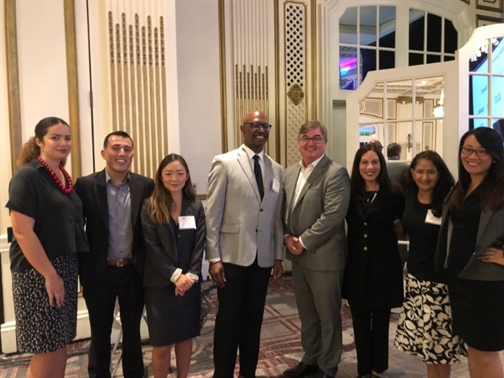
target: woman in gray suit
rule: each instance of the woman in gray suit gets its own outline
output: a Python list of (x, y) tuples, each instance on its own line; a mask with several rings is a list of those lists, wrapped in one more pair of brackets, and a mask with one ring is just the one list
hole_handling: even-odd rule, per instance
[(504, 348), (504, 258), (503, 254), (504, 234), (504, 171), (503, 142), (499, 134), (492, 129), (484, 127), (468, 131), (461, 138), (459, 152), (459, 180), (444, 207), (436, 257), (436, 268), (446, 272), (453, 319), (453, 331), (468, 344), (468, 364), (471, 377), (487, 377), (500, 378), (504, 376), (499, 354)]
[(192, 350), (192, 339), (200, 334), (200, 316), (201, 302), (200, 285), (202, 260), (206, 237), (205, 216), (201, 201), (197, 200), (191, 181), (186, 161), (180, 155), (170, 154), (162, 160), (156, 174), (154, 191), (151, 197), (144, 201), (141, 215), (143, 232), (146, 246), (146, 261), (144, 274), (145, 302), (150, 339), (153, 348), (152, 359), (154, 378), (167, 377), (170, 366), (171, 345), (175, 344), (178, 378), (187, 377)]

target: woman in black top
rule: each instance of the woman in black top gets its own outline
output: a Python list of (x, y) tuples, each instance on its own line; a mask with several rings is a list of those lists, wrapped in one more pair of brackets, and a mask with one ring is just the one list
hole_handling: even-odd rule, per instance
[(463, 339), (468, 347), (468, 362), (470, 375), (475, 378), (484, 377), (500, 378), (504, 377), (499, 351), (504, 350), (504, 257), (503, 253), (504, 235), (504, 171), (503, 142), (499, 134), (493, 129), (483, 127), (466, 132), (461, 138), (459, 150), (459, 180), (452, 194), (443, 209), (442, 222), (436, 256), (436, 269), (445, 269), (452, 311), (454, 333)]
[(406, 175), (405, 211), (401, 220), (402, 226), (409, 237), (410, 243), (407, 264), (408, 273), (406, 288), (406, 295), (398, 323), (394, 345), (405, 353), (421, 356), (426, 364), (428, 378), (446, 378), (450, 376), (451, 364), (459, 361), (459, 357), (466, 354), (462, 340), (452, 334), (451, 312), (447, 288), (443, 275), (435, 270), (435, 255), (440, 225), (443, 200), (454, 184), (454, 179), (440, 156), (435, 151), (423, 151), (415, 156)]
[(15, 238), (10, 247), (11, 270), (18, 350), (25, 353), (34, 353), (28, 371), (28, 377), (64, 377), (66, 362), (66, 344), (70, 343), (76, 335), (78, 266), (76, 252), (89, 252), (87, 240), (84, 233), (81, 201), (73, 190), (72, 180), (63, 167), (65, 161), (71, 150), (70, 128), (67, 123), (57, 117), (49, 117), (40, 121), (35, 128), (35, 135), (24, 145), (18, 161), (20, 168), (10, 181), (8, 208)]
[(391, 308), (401, 306), (403, 297), (402, 269), (396, 234), (394, 230), (394, 221), (401, 216), (404, 209), (404, 200), (400, 185), (392, 182), (388, 177), (386, 163), (380, 150), (374, 144), (367, 144), (358, 150), (355, 157), (351, 177), (351, 198), (346, 218), (348, 226), (347, 238), (349, 254), (343, 282), (343, 297), (347, 299), (351, 308), (358, 364), (358, 375), (364, 377), (370, 376), (380, 377), (382, 372), (388, 368), (388, 338), (390, 312)]

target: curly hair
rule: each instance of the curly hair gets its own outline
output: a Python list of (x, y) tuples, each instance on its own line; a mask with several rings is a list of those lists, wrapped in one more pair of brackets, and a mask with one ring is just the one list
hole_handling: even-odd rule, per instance
[[(61, 119), (56, 117), (46, 117), (37, 123), (34, 132), (35, 136), (30, 137), (30, 138), (23, 146), (20, 154), (16, 162), (17, 167), (19, 168), (25, 165), (35, 158), (40, 155), (41, 151), (39, 146), (37, 145), (36, 140), (42, 141), (44, 136), (47, 134), (49, 128), (54, 125), (61, 124), (65, 125), (69, 127), (68, 123)], [(59, 163), (63, 166), (66, 162), (66, 158)]]

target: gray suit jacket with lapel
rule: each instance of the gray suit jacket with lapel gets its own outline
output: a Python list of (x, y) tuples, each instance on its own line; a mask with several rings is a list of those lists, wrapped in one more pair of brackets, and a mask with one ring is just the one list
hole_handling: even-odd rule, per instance
[[(475, 252), (465, 267), (459, 275), (459, 278), (487, 281), (504, 281), (504, 266), (492, 263), (484, 262), (478, 258), (489, 247), (503, 248), (504, 240), (504, 209), (499, 210), (494, 212), (487, 208), (483, 208), (481, 212), (477, 236)], [(448, 238), (448, 230), (450, 221), (449, 216), (449, 197), (445, 202), (442, 215), (442, 222), (439, 235), (436, 256), (436, 270), (443, 271), (448, 252), (449, 241)]]
[(283, 231), (281, 213), (282, 199), (281, 201), (283, 170), (280, 165), (264, 154), (264, 197), (261, 201), (255, 177), (249, 159), (242, 145), (239, 149), (214, 157), (208, 180), (208, 193), (205, 212), (206, 212), (207, 236), (206, 256), (208, 260), (219, 258), (224, 262), (242, 266), (250, 266), (257, 256), (259, 267), (269, 267), (273, 265), (274, 259), (283, 260)]
[(301, 168), (300, 164), (294, 164), (286, 169), (284, 184), (284, 233), (300, 237), (306, 249), (301, 255), (295, 256), (287, 251), (286, 258), (307, 268), (316, 270), (331, 271), (343, 270), (346, 262), (347, 249), (344, 224), (350, 197), (350, 184), (347, 170), (343, 167), (324, 156), (314, 169), (304, 186), (296, 203), (293, 203), (297, 181)]

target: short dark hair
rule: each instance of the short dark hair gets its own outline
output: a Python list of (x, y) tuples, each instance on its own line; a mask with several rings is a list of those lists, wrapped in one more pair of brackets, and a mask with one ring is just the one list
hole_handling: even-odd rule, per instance
[(307, 133), (311, 130), (316, 128), (320, 128), (324, 140), (327, 142), (327, 128), (321, 122), (314, 120), (312, 121), (308, 121), (303, 124), (300, 128), (299, 132), (298, 133), (298, 138), (302, 135)]
[(119, 136), (124, 138), (128, 138), (131, 140), (132, 144), (132, 148), (134, 147), (134, 143), (132, 139), (128, 133), (124, 131), (114, 131), (110, 133), (105, 137), (103, 145), (103, 148), (106, 149), (108, 144), (109, 138), (112, 136)]
[(396, 143), (390, 143), (387, 147), (387, 156), (388, 158), (393, 157), (397, 157), (401, 154), (402, 150), (402, 148), (400, 144)]

